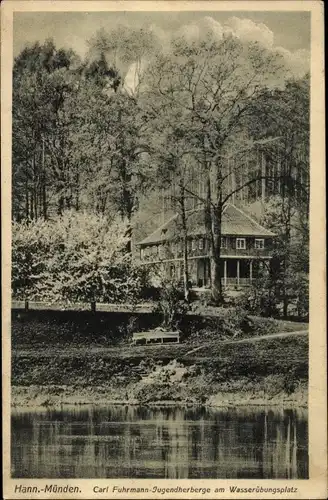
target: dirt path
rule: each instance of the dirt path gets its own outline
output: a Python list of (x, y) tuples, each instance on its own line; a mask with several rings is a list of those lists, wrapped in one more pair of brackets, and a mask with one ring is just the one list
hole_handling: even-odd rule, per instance
[[(260, 336), (256, 336), (248, 338), (237, 340), (227, 340), (219, 342), (215, 342), (215, 345), (222, 344), (237, 344), (244, 343), (255, 342), (263, 340), (268, 340), (276, 338), (283, 338), (291, 336), (308, 335), (308, 329), (303, 330), (294, 331), (288, 332), (284, 332), (276, 333)], [(198, 347), (187, 352), (184, 356), (192, 354), (208, 346), (210, 344), (206, 344)]]

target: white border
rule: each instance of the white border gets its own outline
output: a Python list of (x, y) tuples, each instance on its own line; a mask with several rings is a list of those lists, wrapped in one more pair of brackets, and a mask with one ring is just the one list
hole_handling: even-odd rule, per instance
[[(1, 116), (2, 136), (1, 140), (2, 186), (2, 265), (3, 377), (3, 414), (4, 498), (45, 498), (43, 493), (26, 495), (14, 494), (15, 484), (37, 485), (41, 488), (48, 483), (77, 485), (82, 491), (78, 494), (52, 494), (50, 498), (138, 498), (142, 499), (151, 498), (265, 498), (316, 499), (327, 498), (327, 440), (326, 425), (327, 421), (326, 396), (326, 314), (325, 236), (326, 232), (325, 209), (325, 141), (324, 92), (324, 34), (323, 3), (316, 1), (220, 1), (202, 2), (184, 1), (159, 2), (143, 1), (137, 2), (59, 1), (5, 1), (1, 5), (1, 31), (2, 37), (1, 56)], [(309, 385), (309, 480), (181, 480), (90, 480), (14, 480), (10, 478), (10, 310), (11, 186), (11, 100), (13, 43), (12, 39), (13, 21), (13, 12), (34, 11), (116, 11), (120, 10), (133, 11), (291, 11), (311, 11), (311, 116), (310, 183), (310, 362)], [(157, 485), (163, 487), (177, 486), (206, 486), (212, 489), (212, 494), (198, 495), (168, 494), (164, 495), (144, 494), (124, 495), (116, 494), (111, 496), (93, 493), (93, 486), (110, 486), (115, 484), (133, 487)], [(231, 484), (243, 487), (277, 487), (292, 486), (297, 488), (297, 493), (289, 493), (285, 496), (268, 493), (248, 493), (235, 495), (228, 492)], [(227, 492), (223, 495), (213, 493), (215, 487), (225, 487)]]

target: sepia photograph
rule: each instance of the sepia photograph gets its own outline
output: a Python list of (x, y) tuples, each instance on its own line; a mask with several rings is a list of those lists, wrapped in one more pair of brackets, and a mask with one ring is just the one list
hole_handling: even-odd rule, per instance
[[(313, 196), (311, 98), (313, 93), (311, 9), (294, 2), (300, 9), (264, 9), (268, 2), (257, 2), (258, 8), (247, 10), (247, 2), (233, 2), (235, 9), (195, 8), (193, 1), (187, 10), (158, 10), (152, 2), (141, 10), (106, 9), (62, 10), (59, 1), (54, 9), (19, 9), (12, 14), (12, 74), (10, 206), (10, 318), (9, 345), (10, 410), (9, 473), (15, 484), (11, 498), (45, 498), (82, 493), (80, 486), (68, 486), (72, 479), (113, 479), (112, 485), (94, 482), (92, 492), (105, 498), (129, 498), (134, 492), (155, 498), (166, 497), (156, 480), (257, 480), (280, 480), (280, 498), (293, 498), (295, 480), (310, 480), (309, 415), (309, 342), (312, 334), (310, 307), (310, 248), (313, 243), (310, 202)], [(194, 481), (186, 492), (174, 481), (172, 494), (195, 493), (192, 498), (251, 493), (239, 487), (202, 491), (203, 482)], [(148, 489), (126, 487), (115, 479), (155, 480)], [(324, 186), (323, 155), (317, 166), (316, 182)]]

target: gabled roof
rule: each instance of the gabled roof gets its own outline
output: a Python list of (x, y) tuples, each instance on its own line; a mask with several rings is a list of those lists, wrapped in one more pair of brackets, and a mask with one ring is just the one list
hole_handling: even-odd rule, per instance
[[(243, 236), (266, 237), (273, 237), (274, 233), (260, 225), (257, 221), (248, 215), (243, 211), (232, 204), (228, 204), (223, 211), (222, 217), (221, 232), (223, 236)], [(137, 244), (144, 245), (158, 243), (177, 238), (181, 229), (180, 217), (176, 214), (165, 223), (144, 239)], [(196, 209), (186, 212), (188, 236), (197, 235), (205, 235), (204, 209)]]

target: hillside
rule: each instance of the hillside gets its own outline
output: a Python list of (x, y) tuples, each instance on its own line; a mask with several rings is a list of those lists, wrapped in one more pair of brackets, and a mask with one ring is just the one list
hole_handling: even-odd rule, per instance
[(12, 404), (17, 405), (45, 405), (93, 403), (104, 404), (111, 402), (128, 404), (195, 404), (216, 405), (265, 404), (306, 405), (308, 372), (308, 336), (306, 330), (282, 334), (278, 333), (255, 337), (224, 341), (219, 336), (206, 340), (192, 338), (178, 345), (174, 344), (146, 346), (132, 346), (124, 341), (118, 346), (92, 346), (72, 341), (65, 347), (58, 345), (49, 346), (42, 342), (29, 346), (17, 343), (13, 345), (12, 370)]

